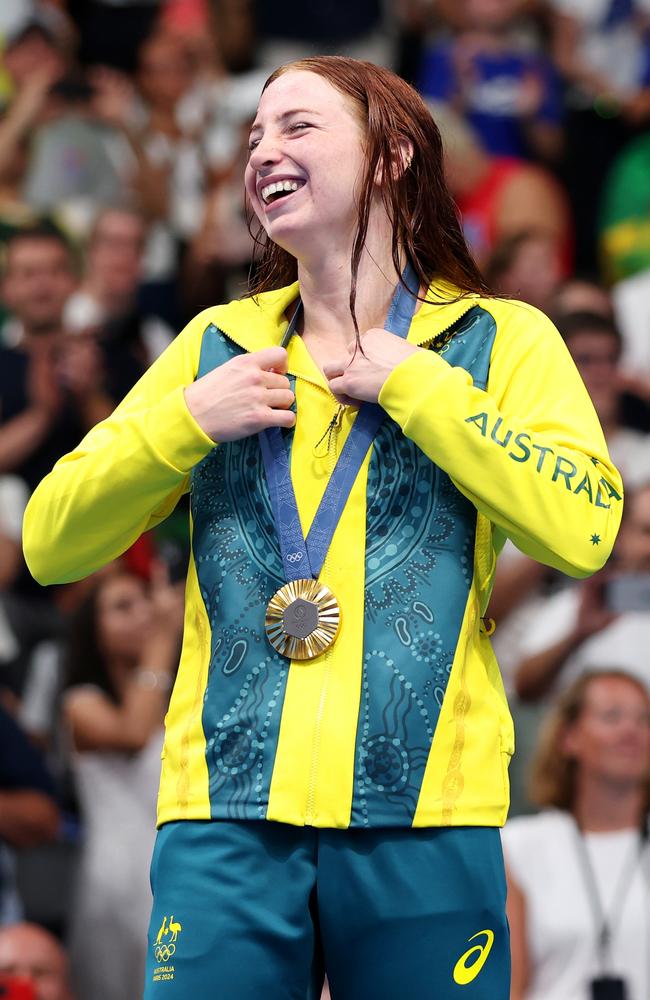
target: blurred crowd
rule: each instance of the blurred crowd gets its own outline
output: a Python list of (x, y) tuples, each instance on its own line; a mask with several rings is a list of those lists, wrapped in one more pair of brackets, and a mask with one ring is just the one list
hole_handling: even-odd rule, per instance
[[(28, 577), (20, 546), (22, 513), (35, 484), (119, 401), (196, 311), (241, 294), (255, 264), (241, 188), (248, 133), (263, 80), (280, 63), (311, 53), (343, 53), (391, 66), (421, 90), (444, 136), (447, 174), (469, 243), (494, 292), (528, 301), (553, 317), (584, 380), (627, 490), (623, 525), (610, 566), (583, 582), (536, 564), (508, 544), (501, 556), (489, 615), (497, 623), (492, 640), (515, 717), (518, 751), (512, 766), (512, 819), (504, 831), (514, 963), (512, 1000), (587, 1000), (591, 980), (625, 980), (627, 992), (602, 995), (639, 1000), (650, 998), (650, 865), (647, 818), (650, 795), (650, 0), (323, 0), (318, 4), (254, 0), (5, 0), (0, 5), (0, 991), (29, 1000), (135, 1000), (141, 996), (149, 908), (148, 859), (153, 842), (162, 727), (182, 635), (182, 584), (189, 546), (184, 505), (119, 560), (87, 580), (42, 589)], [(568, 472), (556, 472), (568, 490), (591, 489)]]

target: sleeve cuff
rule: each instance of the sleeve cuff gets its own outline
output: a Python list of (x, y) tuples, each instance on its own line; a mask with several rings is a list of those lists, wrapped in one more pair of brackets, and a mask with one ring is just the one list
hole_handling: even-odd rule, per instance
[(439, 355), (432, 351), (419, 350), (398, 364), (385, 381), (379, 395), (378, 402), (404, 431), (412, 414), (425, 399), (429, 397), (437, 381), (444, 378), (451, 368)]
[(151, 446), (162, 458), (168, 464), (184, 475), (186, 474), (216, 446), (215, 442), (202, 430), (188, 409), (184, 394), (184, 386), (178, 386), (150, 410), (146, 419), (146, 430)]

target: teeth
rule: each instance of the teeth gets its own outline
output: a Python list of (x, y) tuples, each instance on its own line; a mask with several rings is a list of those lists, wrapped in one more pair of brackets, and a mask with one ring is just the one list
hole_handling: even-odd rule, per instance
[(285, 180), (279, 182), (273, 183), (265, 187), (261, 190), (261, 194), (264, 201), (267, 202), (271, 196), (278, 193), (291, 192), (297, 191), (299, 186), (297, 182), (289, 180)]

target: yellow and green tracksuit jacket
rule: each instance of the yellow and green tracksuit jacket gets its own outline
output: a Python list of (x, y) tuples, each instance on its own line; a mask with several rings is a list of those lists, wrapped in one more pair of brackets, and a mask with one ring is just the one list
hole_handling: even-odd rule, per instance
[[(387, 416), (364, 462), (340, 520), (320, 577), (337, 595), (342, 611), (342, 629), (332, 648), (313, 661), (288, 662), (269, 645), (263, 629), (266, 603), (284, 581), (257, 436), (215, 446), (196, 424), (185, 403), (183, 389), (194, 379), (240, 353), (279, 344), (286, 325), (285, 309), (297, 297), (298, 285), (206, 310), (191, 322), (109, 417), (88, 433), (77, 450), (61, 459), (35, 492), (25, 513), (25, 556), (35, 577), (44, 584), (78, 580), (119, 555), (144, 531), (167, 517), (182, 493), (191, 490), (192, 550), (188, 574), (183, 652), (167, 718), (159, 803), (159, 823), (182, 819), (265, 819), (323, 827), (501, 825), (508, 807), (507, 765), (513, 749), (513, 730), (497, 666), (481, 619), (488, 601), (498, 552), (508, 535), (524, 553), (572, 575), (584, 577), (604, 565), (620, 521), (622, 488), (585, 388), (556, 329), (540, 312), (522, 303), (468, 295), (450, 302), (456, 291), (442, 284), (432, 287), (433, 304), (422, 304), (412, 323), (409, 340), (430, 350), (416, 352), (390, 373), (379, 398)], [(301, 522), (306, 533), (357, 410), (339, 407), (298, 335), (288, 348), (289, 373), (296, 386), (297, 424), (286, 436)]]

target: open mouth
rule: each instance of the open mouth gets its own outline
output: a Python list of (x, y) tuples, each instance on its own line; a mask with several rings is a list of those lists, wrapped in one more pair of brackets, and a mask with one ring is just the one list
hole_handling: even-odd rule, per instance
[(262, 188), (260, 194), (265, 205), (269, 205), (289, 197), (303, 186), (305, 182), (301, 180), (291, 180), (287, 179), (272, 183)]

